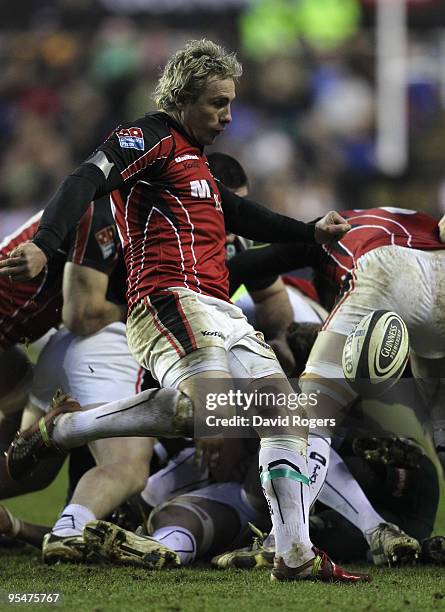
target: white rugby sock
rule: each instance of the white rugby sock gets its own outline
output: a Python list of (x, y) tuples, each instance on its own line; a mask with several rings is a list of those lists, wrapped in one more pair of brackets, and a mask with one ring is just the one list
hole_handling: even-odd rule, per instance
[[(330, 448), (330, 438), (324, 438), (317, 435), (309, 434), (307, 452), (308, 472), (310, 483), (310, 506), (314, 504), (325, 481), (329, 463)], [(275, 548), (275, 538), (273, 527), (263, 543), (265, 547)]]
[(84, 445), (96, 439), (126, 436), (139, 436), (168, 437), (188, 434), (188, 428), (192, 425), (193, 419), (192, 403), (182, 393), (174, 389), (150, 389), (132, 397), (109, 403), (87, 411), (64, 414), (56, 419), (53, 431), (51, 436), (54, 442), (63, 449), (68, 449)]
[(308, 463), (308, 472), (310, 483), (310, 505), (312, 506), (317, 499), (325, 481), (328, 470), (331, 449), (330, 445), (331, 439), (328, 437), (322, 437), (317, 435), (309, 434), (308, 439), (307, 459)]
[(287, 566), (296, 568), (315, 556), (309, 536), (309, 509), (310, 501), (309, 482), (306, 455), (306, 440), (295, 436), (278, 436), (261, 439), (259, 458), (260, 474), (263, 490), (269, 506), (275, 538), (276, 554), (284, 559)]
[(188, 530), (183, 527), (173, 525), (171, 526), (163, 527), (156, 530), (151, 537), (152, 537), (178, 554), (183, 565), (188, 565), (194, 561), (196, 554), (196, 541), (194, 535)]
[(59, 536), (66, 536), (81, 535), (84, 527), (87, 522), (95, 520), (96, 518), (92, 511), (86, 507), (78, 504), (68, 504), (62, 511), (52, 530), (52, 534)]
[(150, 476), (143, 491), (141, 492), (141, 496), (148, 505), (155, 507), (163, 503), (172, 494), (179, 495), (208, 483), (209, 477), (207, 468), (195, 466), (195, 447), (189, 447), (184, 449), (162, 469)]
[(375, 511), (365, 494), (341, 458), (334, 449), (331, 449), (329, 468), (325, 484), (320, 493), (319, 500), (326, 505), (333, 509), (346, 518), (359, 529), (360, 529), (366, 538), (366, 531), (370, 531), (386, 520)]

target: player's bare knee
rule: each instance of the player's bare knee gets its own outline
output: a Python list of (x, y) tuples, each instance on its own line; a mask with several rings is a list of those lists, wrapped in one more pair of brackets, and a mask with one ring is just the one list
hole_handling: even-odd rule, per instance
[(148, 528), (151, 533), (163, 527), (174, 525), (185, 528), (192, 532), (198, 540), (201, 540), (203, 532), (202, 522), (196, 512), (193, 505), (188, 502), (179, 501), (180, 497), (178, 501), (174, 500), (169, 501), (157, 507), (152, 511), (148, 520)]

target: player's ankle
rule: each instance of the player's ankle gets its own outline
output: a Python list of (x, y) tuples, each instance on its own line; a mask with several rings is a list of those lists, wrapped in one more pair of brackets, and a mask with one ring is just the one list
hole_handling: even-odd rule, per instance
[(276, 557), (282, 557), (284, 562), (288, 568), (295, 568), (299, 567), (314, 558), (315, 555), (312, 546), (307, 544), (301, 543), (293, 543), (290, 549), (286, 551), (282, 552), (276, 552)]

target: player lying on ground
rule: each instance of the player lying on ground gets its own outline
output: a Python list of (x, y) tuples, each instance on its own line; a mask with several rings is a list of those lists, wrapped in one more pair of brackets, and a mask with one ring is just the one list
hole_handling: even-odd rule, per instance
[[(103, 411), (101, 420), (113, 425), (117, 415), (111, 412), (117, 409), (124, 422), (118, 433), (161, 434), (191, 435), (194, 407), (200, 407), (210, 378), (212, 391), (231, 392), (233, 374), (255, 381), (258, 388), (271, 385), (271, 375), (277, 392), (292, 392), (272, 350), (263, 343), (228, 299), (224, 252), (225, 230), (257, 240), (322, 242), (341, 237), (350, 227), (333, 211), (312, 226), (272, 213), (250, 201), (238, 198), (215, 182), (209, 171), (203, 151), (231, 121), (231, 104), (235, 97), (235, 80), (241, 75), (241, 68), (234, 56), (209, 41), (194, 41), (175, 54), (165, 68), (157, 87), (155, 98), (160, 110), (118, 128), (79, 169), (67, 178), (45, 211), (37, 234), (33, 241), (20, 247), (5, 261), (0, 261), (0, 273), (18, 279), (35, 277), (54, 253), (66, 233), (82, 214), (88, 202), (111, 192), (116, 212), (116, 221), (123, 241), (128, 277), (128, 302), (127, 337), (131, 350), (141, 365), (149, 369), (165, 389), (129, 400), (125, 407), (121, 403)], [(261, 438), (260, 465), (276, 531), (277, 559), (272, 578), (278, 580), (303, 578), (321, 563), (319, 579), (326, 579), (326, 562), (314, 553), (309, 537), (306, 444), (306, 430), (276, 432), (264, 429), (258, 432)], [(206, 454), (219, 449), (218, 439), (205, 442)], [(93, 410), (76, 416), (91, 415), (91, 429), (96, 429), (98, 414)], [(290, 500), (283, 513), (279, 514), (279, 497)], [(46, 421), (50, 429), (56, 415), (64, 412), (62, 405), (57, 413), (51, 413)], [(359, 577), (344, 574), (345, 579), (355, 581)]]
[[(268, 567), (272, 563), (274, 551), (273, 537), (269, 536), (266, 542), (232, 552), (222, 552), (244, 544), (248, 538), (248, 522), (256, 523), (263, 531), (270, 529), (267, 512), (254, 470), (254, 448), (246, 448), (233, 475), (237, 481), (225, 483), (206, 484), (206, 473), (198, 471), (193, 460), (195, 448), (185, 448), (167, 466), (150, 477), (145, 490), (145, 500), (155, 507), (148, 522), (148, 529), (153, 538), (145, 538), (103, 521), (90, 522), (84, 534), (83, 556), (78, 555), (81, 548), (79, 539), (75, 555), (70, 546), (43, 556), (47, 562), (88, 560), (93, 562), (97, 553), (115, 563), (136, 564), (150, 569), (166, 567), (178, 560), (171, 552), (176, 552), (182, 565), (217, 555), (213, 561), (215, 567)], [(322, 542), (335, 552), (334, 558), (363, 560), (369, 545), (372, 562), (380, 565), (403, 559), (413, 559), (412, 553), (420, 549), (417, 542), (389, 523), (373, 509), (362, 490), (338, 455), (332, 450), (330, 468), (323, 490), (318, 498), (318, 485), (324, 478), (316, 478), (326, 463), (325, 453), (329, 448), (323, 440), (311, 435), (309, 443), (309, 470), (311, 474), (311, 500), (317, 498), (323, 503), (338, 510), (342, 515), (332, 511), (317, 513), (311, 522), (311, 530), (317, 546)], [(391, 503), (385, 498), (382, 512), (396, 522), (403, 521), (405, 514), (412, 529), (419, 535), (428, 536), (426, 496), (422, 493), (428, 488), (430, 501), (434, 468), (428, 470), (428, 462), (421, 469), (413, 472), (403, 481), (409, 484), (410, 495), (399, 490), (399, 499), (390, 511)], [(5, 510), (0, 512), (0, 530), (35, 545), (41, 544), (44, 534), (51, 528), (31, 525), (14, 519)], [(443, 537), (423, 541), (422, 561), (444, 562), (439, 550), (443, 545)], [(342, 535), (342, 545), (333, 536), (333, 525), (340, 527)], [(178, 490), (188, 492), (167, 501)], [(382, 500), (382, 488), (379, 482), (377, 498)], [(348, 500), (341, 494), (340, 490), (348, 490)], [(200, 489), (193, 488), (201, 477)], [(427, 556), (428, 551), (435, 551), (435, 557)], [(232, 453), (237, 442), (232, 441)], [(419, 493), (423, 506), (419, 506)], [(350, 519), (357, 529), (346, 520)]]
[[(249, 522), (260, 526), (262, 530), (269, 529), (267, 511), (255, 474), (250, 469), (242, 485), (236, 482), (213, 484), (171, 499), (152, 511), (147, 526), (152, 538), (145, 538), (104, 521), (97, 521), (86, 525), (84, 532), (85, 542), (91, 550), (115, 563), (134, 564), (150, 568), (163, 566), (164, 553), (176, 552), (182, 565), (189, 564), (195, 559), (206, 559), (216, 555), (212, 562), (218, 568), (237, 567), (272, 567), (274, 552), (274, 536), (269, 535), (265, 543), (232, 552), (221, 552), (242, 546), (249, 534)], [(332, 448), (331, 469), (320, 493), (318, 486), (323, 479), (313, 479), (311, 486), (311, 502), (317, 498), (323, 503), (340, 511), (343, 516), (350, 518), (360, 531), (362, 542), (359, 551), (370, 549), (370, 558), (377, 566), (405, 561), (412, 563), (420, 552), (420, 546), (417, 540), (404, 534), (396, 525), (389, 523), (373, 509), (360, 487), (336, 452)], [(327, 463), (325, 456), (329, 448), (323, 440), (310, 435), (309, 442), (309, 472), (314, 474)], [(357, 546), (356, 541), (349, 545), (347, 529), (343, 528), (342, 534), (345, 539), (345, 547), (350, 550)], [(314, 533), (319, 539), (332, 544), (319, 527)], [(348, 489), (348, 504), (340, 491)], [(349, 522), (350, 532), (355, 540), (354, 527)], [(364, 561), (365, 553), (356, 556)], [(336, 546), (337, 556), (342, 546)], [(163, 551), (164, 546), (170, 550)]]

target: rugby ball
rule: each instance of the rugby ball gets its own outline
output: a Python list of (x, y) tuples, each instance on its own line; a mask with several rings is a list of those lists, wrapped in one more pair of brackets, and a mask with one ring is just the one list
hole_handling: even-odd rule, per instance
[(392, 387), (403, 374), (409, 355), (409, 338), (407, 328), (402, 318), (395, 312), (384, 310), (377, 310), (365, 316), (348, 336), (343, 350), (342, 361), (343, 372), (346, 379), (354, 390), (365, 396), (367, 395), (374, 396), (379, 395)]

